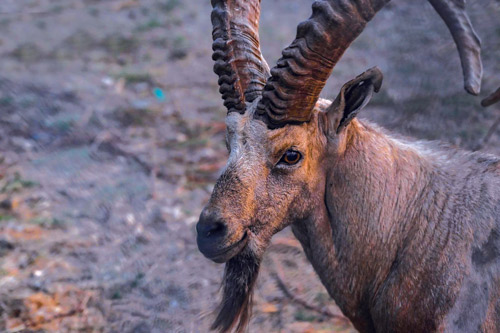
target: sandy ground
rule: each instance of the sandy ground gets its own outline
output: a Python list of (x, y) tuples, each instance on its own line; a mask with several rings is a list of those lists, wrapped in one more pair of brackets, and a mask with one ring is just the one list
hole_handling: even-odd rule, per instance
[[(211, 71), (210, 1), (150, 0), (0, 0), (0, 332), (207, 332), (216, 303), (223, 267), (207, 260), (196, 250), (195, 222), (227, 157), (223, 141), (225, 112), (217, 91), (217, 78)], [(395, 132), (421, 139), (440, 140), (468, 149), (477, 147), (500, 112), (498, 107), (481, 109), (478, 98), (464, 93), (457, 51), (444, 25), (428, 4), (406, 0), (393, 3), (379, 14), (338, 65), (324, 91), (324, 98), (334, 98), (341, 84), (376, 64), (386, 73), (383, 89), (361, 115)], [(249, 332), (302, 332), (353, 331), (349, 323), (335, 317), (341, 313), (329, 297), (288, 229), (276, 235), (265, 259), (256, 291), (254, 313)], [(264, 0), (261, 30), (263, 52), (271, 65), (294, 36), (296, 24), (310, 14), (310, 0)], [(468, 1), (472, 20), (483, 41), (485, 72), (482, 97), (500, 85), (500, 5), (499, 1)], [(482, 150), (500, 154), (500, 136), (497, 130)], [(293, 299), (278, 285), (282, 279)]]

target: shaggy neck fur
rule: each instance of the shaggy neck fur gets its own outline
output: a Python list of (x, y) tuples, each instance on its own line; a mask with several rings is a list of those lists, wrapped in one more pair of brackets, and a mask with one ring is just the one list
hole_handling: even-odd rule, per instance
[(411, 144), (391, 138), (374, 126), (354, 120), (339, 139), (331, 158), (327, 158), (324, 204), (320, 202), (309, 220), (296, 222), (292, 228), (323, 283), (345, 315), (349, 317), (357, 329), (363, 332), (380, 331), (432, 331), (445, 327), (445, 315), (454, 305), (460, 293), (473, 239), (480, 243), (485, 240), (498, 223), (490, 219), (472, 231), (472, 224), (479, 214), (495, 214), (495, 206), (491, 204), (491, 193), (484, 187), (488, 177), (478, 178), (476, 174), (489, 168), (498, 174), (499, 159), (455, 151), (446, 153), (430, 151), (418, 143)]

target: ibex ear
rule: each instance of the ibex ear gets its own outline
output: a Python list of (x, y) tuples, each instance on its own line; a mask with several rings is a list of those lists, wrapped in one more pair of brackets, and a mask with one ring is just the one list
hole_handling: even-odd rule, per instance
[(383, 78), (383, 74), (377, 67), (373, 67), (342, 86), (339, 94), (332, 104), (328, 107), (326, 116), (328, 121), (327, 130), (327, 135), (331, 137), (341, 132), (357, 114), (370, 100), (374, 91), (378, 92), (381, 86)]

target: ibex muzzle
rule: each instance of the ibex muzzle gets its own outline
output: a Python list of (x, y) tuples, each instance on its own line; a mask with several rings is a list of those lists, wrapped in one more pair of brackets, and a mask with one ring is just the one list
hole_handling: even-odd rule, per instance
[(238, 239), (236, 241), (226, 245), (226, 239), (231, 239), (232, 234), (229, 232), (227, 224), (218, 214), (210, 212), (207, 208), (202, 213), (197, 228), (197, 241), (200, 251), (208, 258), (218, 263), (222, 263), (225, 262), (238, 253), (246, 246), (248, 238), (246, 232)]
[[(290, 225), (321, 280), (341, 309), (360, 331), (400, 332), (445, 330), (468, 331), (472, 326), (489, 332), (500, 328), (500, 222), (500, 159), (478, 154), (474, 155), (446, 149), (435, 152), (427, 145), (394, 139), (375, 126), (354, 118), (382, 85), (382, 73), (375, 67), (345, 84), (333, 103), (318, 97), (334, 66), (351, 43), (388, 0), (326, 0), (313, 2), (313, 15), (298, 26), (297, 36), (271, 71), (260, 53), (258, 31), (260, 0), (212, 0), (213, 48), (214, 70), (219, 76), (220, 92), (228, 109), (226, 141), (230, 157), (197, 224), (199, 250), (215, 262), (226, 262), (222, 303), (212, 329), (243, 331), (249, 319), (252, 293), (262, 256), (274, 234)], [(482, 70), (479, 41), (472, 29), (461, 0), (429, 0), (448, 26), (457, 45), (462, 62), (466, 90), (473, 95), (479, 93)], [(471, 309), (478, 313), (475, 318), (463, 323), (455, 319)], [(483, 288), (479, 296), (473, 293), (476, 287)]]

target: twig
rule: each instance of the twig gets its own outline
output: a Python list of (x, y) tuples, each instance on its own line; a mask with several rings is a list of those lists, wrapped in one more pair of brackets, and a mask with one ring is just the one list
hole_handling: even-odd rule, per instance
[(94, 108), (90, 107), (87, 107), (83, 115), (79, 121), (78, 120), (77, 126), (80, 128), (84, 128), (88, 123), (94, 114)]
[[(344, 324), (348, 324), (349, 320), (344, 316), (333, 313), (325, 308), (321, 308), (317, 306), (310, 304), (294, 294), (290, 290), (286, 285), (283, 280), (280, 273), (281, 269), (279, 264), (274, 264), (275, 270), (271, 272), (271, 276), (275, 279), (277, 286), (282, 292), (284, 296), (288, 298), (293, 302), (300, 305), (306, 309), (312, 311), (316, 312), (324, 316), (343, 322)], [(270, 259), (275, 263), (274, 259)]]
[[(474, 150), (479, 150), (485, 146), (485, 145), (489, 140), (500, 124), (500, 116), (498, 116), (494, 123), (492, 125), (489, 129), (486, 135), (483, 139), (476, 147)], [(499, 102), (500, 102), (500, 88), (499, 88), (494, 92), (492, 93), (481, 101), (481, 105), (484, 107), (487, 107)]]
[(277, 252), (283, 252), (290, 251), (290, 250), (296, 253), (302, 253), (302, 248), (299, 242), (293, 239), (289, 238), (285, 238), (281, 239), (277, 239), (273, 240), (273, 241), (269, 247), (268, 251)]
[(91, 152), (96, 152), (101, 149), (108, 152), (112, 154), (119, 155), (131, 160), (138, 164), (141, 168), (146, 174), (151, 174), (153, 167), (133, 153), (127, 151), (118, 146), (113, 140), (117, 136), (113, 133), (110, 132), (106, 132), (97, 136), (92, 144), (91, 148)]
[(333, 313), (327, 309), (317, 307), (317, 306), (310, 304), (296, 296), (290, 291), (281, 278), (276, 272), (270, 273), (276, 281), (278, 288), (282, 291), (285, 296), (295, 303), (299, 304), (306, 309), (316, 312), (320, 314), (334, 319), (343, 321), (347, 323), (348, 319), (341, 315), (338, 315)]
[(158, 173), (157, 152), (157, 131), (155, 126), (152, 130), (152, 139), (151, 160), (152, 166), (150, 167), (151, 189), (151, 194), (153, 199), (156, 200), (157, 198), (157, 183)]
[(481, 104), (483, 107), (487, 107), (494, 104), (498, 102), (500, 102), (500, 88), (497, 89), (497, 90), (484, 99), (482, 100)]
[(500, 116), (498, 116), (490, 128), (485, 136), (481, 141), (475, 148), (474, 150), (476, 151), (481, 149), (485, 146), (500, 124)]

